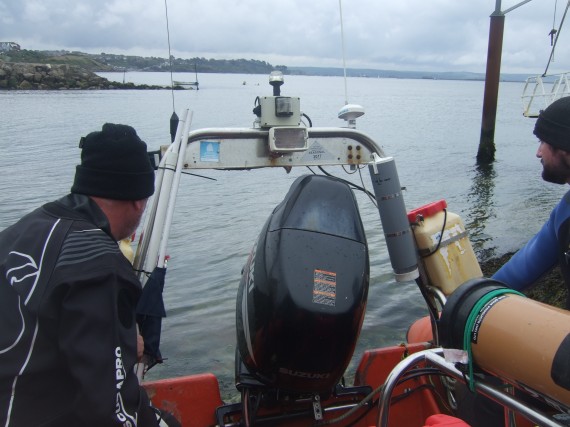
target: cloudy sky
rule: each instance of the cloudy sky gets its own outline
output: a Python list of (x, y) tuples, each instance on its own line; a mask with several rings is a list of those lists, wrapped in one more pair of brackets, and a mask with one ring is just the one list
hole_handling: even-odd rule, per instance
[[(168, 57), (168, 45), (165, 10), (167, 5), (172, 55), (183, 58), (200, 57), (222, 59), (246, 58), (266, 61), (274, 65), (299, 66), (342, 66), (342, 45), (339, 0), (165, 0), (0, 0), (0, 41), (13, 41), (28, 49), (58, 49), (164, 57)], [(347, 67), (428, 71), (460, 71), (485, 72), (490, 16), (496, 5), (496, 0), (342, 0), (342, 10)], [(545, 69), (551, 49), (549, 33), (553, 27), (558, 29), (568, 0), (533, 0), (506, 14), (503, 47), (502, 72), (509, 73), (541, 74)], [(561, 31), (550, 73), (570, 71), (570, 15)], [(502, 0), (502, 11), (519, 4), (521, 0)]]

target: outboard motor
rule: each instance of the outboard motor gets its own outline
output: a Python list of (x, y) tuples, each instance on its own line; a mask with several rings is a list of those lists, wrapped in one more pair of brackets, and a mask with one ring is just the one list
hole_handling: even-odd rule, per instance
[(330, 394), (341, 378), (352, 356), (364, 317), (369, 283), (369, 260), (366, 238), (355, 197), (348, 185), (339, 179), (314, 175), (307, 175), (298, 178), (292, 185), (284, 200), (275, 209), (264, 226), (243, 270), (238, 292), (236, 316), (238, 348), (236, 354), (236, 384), (239, 390), (246, 388), (267, 389), (296, 394)]

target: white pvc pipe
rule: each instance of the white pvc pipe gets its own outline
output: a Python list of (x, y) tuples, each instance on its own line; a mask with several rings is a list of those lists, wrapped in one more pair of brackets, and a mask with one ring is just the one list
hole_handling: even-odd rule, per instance
[(137, 271), (137, 275), (143, 286), (145, 284), (147, 277), (144, 273), (142, 266), (148, 252), (148, 247), (154, 224), (154, 221), (160, 196), (164, 172), (164, 159), (161, 159), (156, 175), (155, 182), (155, 192), (150, 205), (146, 211), (141, 233), (137, 247), (135, 258), (133, 263), (135, 271)]
[(161, 163), (164, 171), (155, 213), (148, 245), (143, 265), (143, 271), (152, 271), (158, 264), (158, 259), (161, 243), (163, 239), (164, 226), (168, 209), (174, 176), (177, 171), (175, 171), (178, 163), (181, 140), (183, 139), (184, 133), (181, 129), (186, 127), (189, 110), (186, 110), (184, 118), (179, 124), (174, 142), (167, 151)]
[[(145, 234), (137, 251), (137, 255), (143, 259), (138, 261), (142, 266), (143, 272), (139, 273), (139, 277), (144, 287), (148, 278), (144, 271), (151, 271), (157, 266), (164, 266), (164, 256), (174, 205), (182, 168), (182, 163), (187, 143), (190, 123), (192, 115), (187, 108), (183, 121), (179, 123), (173, 143), (169, 147), (160, 164), (155, 183), (155, 194), (151, 208), (146, 217), (143, 229)], [(143, 358), (142, 362), (136, 364), (134, 369), (140, 384), (143, 379), (147, 364)], [(157, 252), (163, 256), (156, 256)]]
[(186, 118), (179, 151), (176, 169), (173, 179), (170, 195), (168, 202), (165, 223), (163, 227), (163, 234), (160, 247), (157, 264), (158, 267), (165, 267), (166, 250), (176, 202), (180, 179), (182, 172), (185, 155), (193, 113), (187, 111), (187, 118)]

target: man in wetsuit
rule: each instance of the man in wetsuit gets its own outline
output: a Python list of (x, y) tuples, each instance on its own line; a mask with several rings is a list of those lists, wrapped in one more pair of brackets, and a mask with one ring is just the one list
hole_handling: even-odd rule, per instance
[(141, 426), (159, 426), (160, 412), (152, 407), (133, 370), (137, 357), (137, 333), (134, 311), (142, 289), (130, 263), (120, 251), (117, 242), (133, 233), (139, 223), (148, 199), (154, 193), (154, 171), (149, 160), (145, 144), (131, 126), (109, 124), (81, 139), (81, 164), (77, 166), (74, 182), (70, 194), (56, 201), (43, 205), (0, 233), (0, 426)]
[[(548, 220), (537, 234), (504, 265), (494, 274), (493, 278), (502, 282), (514, 289), (521, 290), (530, 286), (558, 263), (567, 287), (570, 290), (570, 191), (568, 191), (552, 211)], [(541, 112), (537, 120), (533, 133), (539, 138), (540, 142), (536, 155), (540, 159), (543, 166), (542, 177), (546, 181), (558, 184), (570, 183), (570, 97), (564, 97), (554, 102)], [(570, 310), (570, 291), (566, 301), (566, 308)]]
[[(558, 264), (561, 269), (566, 285), (570, 289), (570, 190), (563, 197), (553, 210), (548, 220), (536, 235), (493, 275), (493, 279), (500, 281), (513, 289), (522, 290), (531, 286), (542, 276)], [(565, 97), (554, 102), (541, 112), (535, 124), (534, 132), (540, 142), (536, 155), (543, 165), (542, 177), (546, 181), (558, 184), (570, 183), (570, 97)], [(458, 414), (473, 427), (501, 427), (505, 425), (503, 407), (480, 394), (472, 394), (466, 387), (458, 386), (457, 390)], [(570, 295), (566, 302), (566, 307), (570, 309)], [(500, 381), (495, 385), (500, 386)], [(538, 402), (532, 402), (536, 406)]]

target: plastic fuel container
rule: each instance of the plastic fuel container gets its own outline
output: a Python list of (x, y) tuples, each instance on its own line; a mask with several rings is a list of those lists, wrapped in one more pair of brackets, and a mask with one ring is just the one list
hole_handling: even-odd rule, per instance
[(474, 252), (462, 219), (457, 214), (447, 211), (447, 204), (445, 200), (439, 200), (408, 212), (408, 219), (414, 234), (420, 260), (423, 265), (431, 285), (439, 288), (446, 296), (450, 294), (460, 285), (470, 279), (484, 276)]

